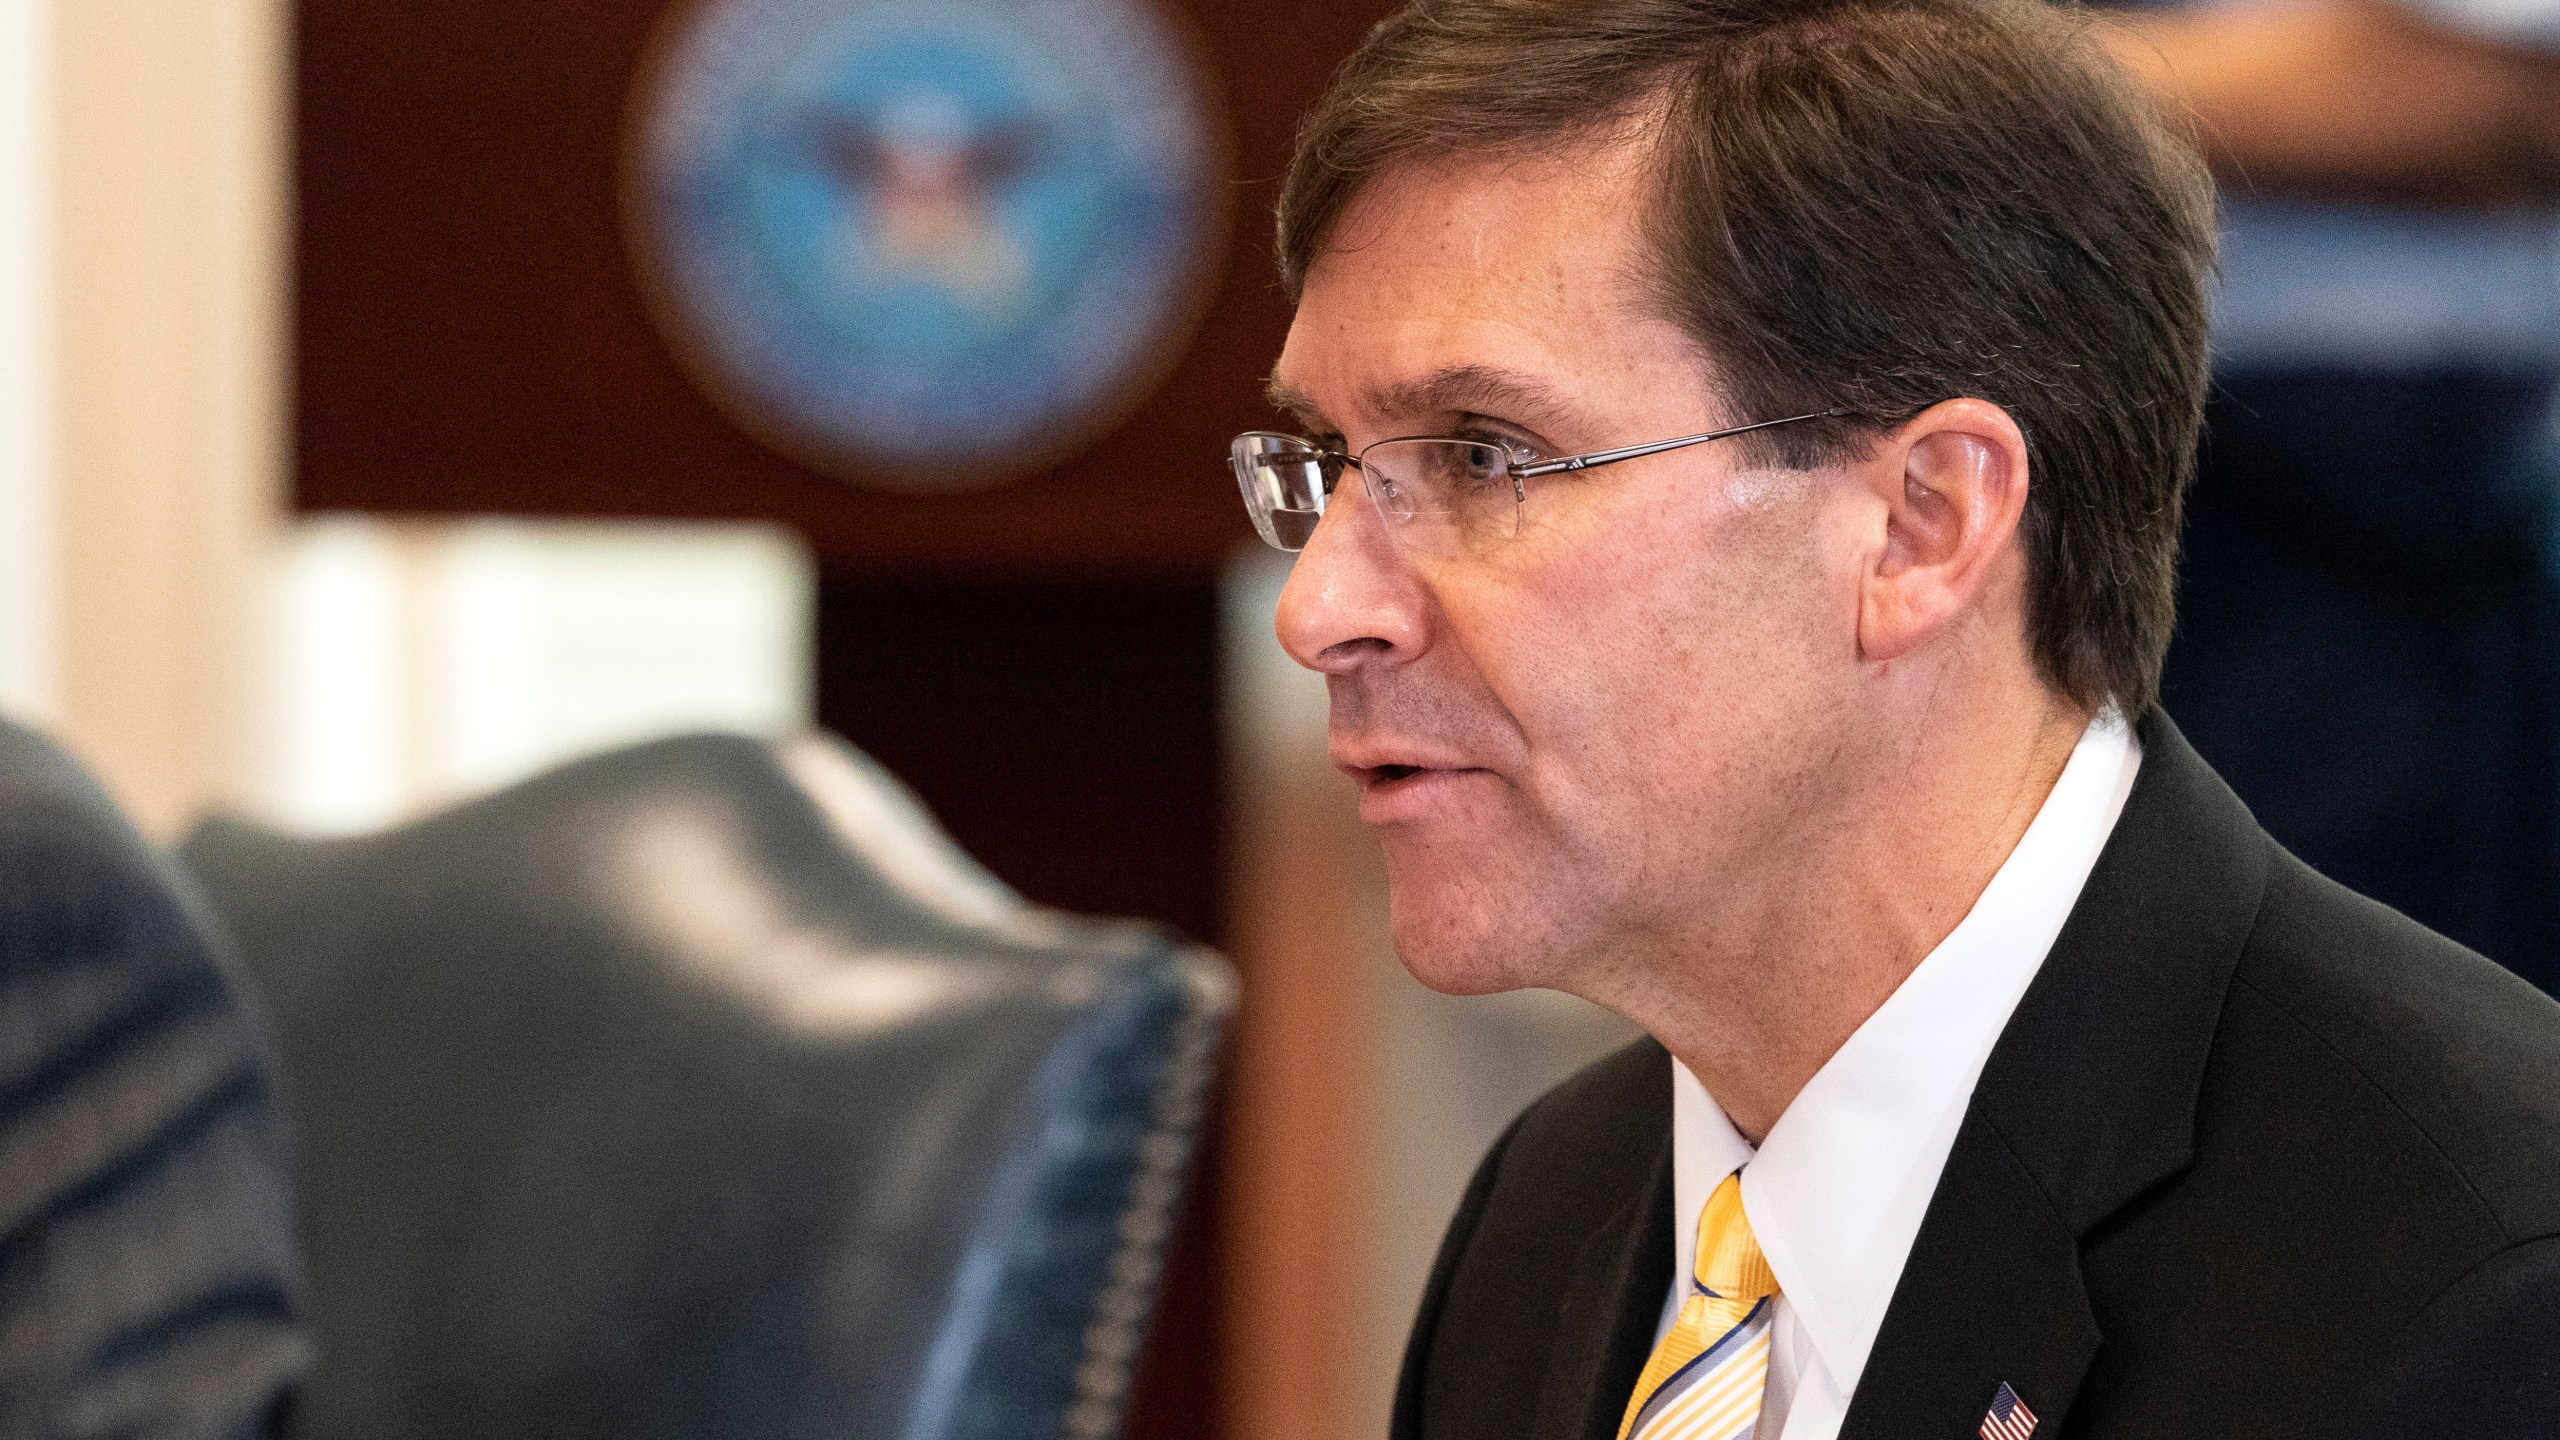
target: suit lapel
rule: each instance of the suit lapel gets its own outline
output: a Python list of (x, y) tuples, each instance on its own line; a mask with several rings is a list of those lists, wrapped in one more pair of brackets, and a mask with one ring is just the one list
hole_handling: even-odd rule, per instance
[(2079, 1271), (2076, 1239), (2005, 1144), (1978, 1116), (1967, 1117), (1840, 1430), (1841, 1440), (1955, 1439), (1975, 1435), (2000, 1383), (2009, 1383), (2053, 1434), (2101, 1342)]
[(1535, 1418), (1527, 1434), (1535, 1440), (1614, 1440), (1625, 1407), (1649, 1355), (1674, 1259), (1671, 1149), (1667, 1130), (1649, 1183), (1584, 1242), (1572, 1285), (1560, 1301), (1552, 1349)]
[(2263, 896), (2271, 845), (2240, 804), (2156, 709), (2139, 727), (2146, 754), (2135, 788), (2072, 914), (1989, 1059), (1851, 1402), (1842, 1440), (1955, 1440), (1975, 1434), (1999, 1384), (2008, 1382), (2037, 1416), (2039, 1434), (2054, 1436), (2102, 1340), (2079, 1273), (2080, 1240), (2131, 1199), (2184, 1169), (2191, 1156), (2195, 1102), (2231, 974)]

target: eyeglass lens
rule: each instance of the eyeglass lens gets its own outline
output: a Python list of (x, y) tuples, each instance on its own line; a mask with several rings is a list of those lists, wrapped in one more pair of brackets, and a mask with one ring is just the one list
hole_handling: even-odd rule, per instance
[(1231, 446), (1231, 461), (1247, 508), (1263, 541), (1287, 552), (1301, 550), (1313, 534), (1332, 488), (1328, 471), (1338, 473), (1339, 458), (1329, 457), (1297, 437), (1256, 431), (1238, 436)]
[[(1383, 441), (1364, 451), (1360, 461), (1365, 487), (1400, 544), (1429, 553), (1448, 554), (1485, 548), (1511, 537), (1516, 531), (1520, 490), (1508, 455), (1496, 444), (1462, 439), (1423, 438)], [(1263, 540), (1279, 549), (1297, 552), (1310, 540), (1325, 508), (1344, 460), (1297, 437), (1255, 431), (1235, 438), (1230, 457), (1249, 514)]]
[(1511, 538), (1517, 530), (1521, 490), (1508, 453), (1496, 443), (1450, 438), (1385, 440), (1368, 448), (1361, 457), (1365, 480), (1377, 505), (1403, 545), (1429, 553), (1450, 554), (1481, 550)]

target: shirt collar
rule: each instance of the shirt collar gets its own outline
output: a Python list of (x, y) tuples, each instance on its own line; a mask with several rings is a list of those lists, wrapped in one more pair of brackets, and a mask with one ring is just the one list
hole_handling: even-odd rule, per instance
[(1846, 1394), (1862, 1371), (1981, 1069), (2070, 912), (2133, 786), (2141, 745), (2112, 709), (2091, 723), (2028, 829), (1964, 918), (1806, 1084), (1754, 1153), (1688, 1068), (1674, 1061), (1675, 1294), (1692, 1270), (1697, 1215), (1722, 1177), (1748, 1162), (1742, 1181), (1746, 1214), (1784, 1294), (1829, 1373)]

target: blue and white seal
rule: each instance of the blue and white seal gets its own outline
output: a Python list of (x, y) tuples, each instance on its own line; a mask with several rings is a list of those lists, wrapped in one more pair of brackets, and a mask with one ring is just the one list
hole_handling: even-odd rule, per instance
[(1053, 456), (1109, 419), (1178, 345), (1218, 218), (1216, 154), (1186, 54), (1147, 0), (702, 0), (671, 30), (638, 98), (625, 188), (632, 229), (660, 321), (698, 379), (748, 428), (795, 456), (851, 479), (917, 488), (988, 482)]

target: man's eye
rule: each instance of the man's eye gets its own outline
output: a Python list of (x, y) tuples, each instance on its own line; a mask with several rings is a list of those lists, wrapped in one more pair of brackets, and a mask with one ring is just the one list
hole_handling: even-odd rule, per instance
[(1457, 430), (1454, 437), (1480, 443), (1493, 451), (1492, 463), (1527, 463), (1539, 457), (1536, 448), (1517, 436), (1487, 428), (1478, 427)]

